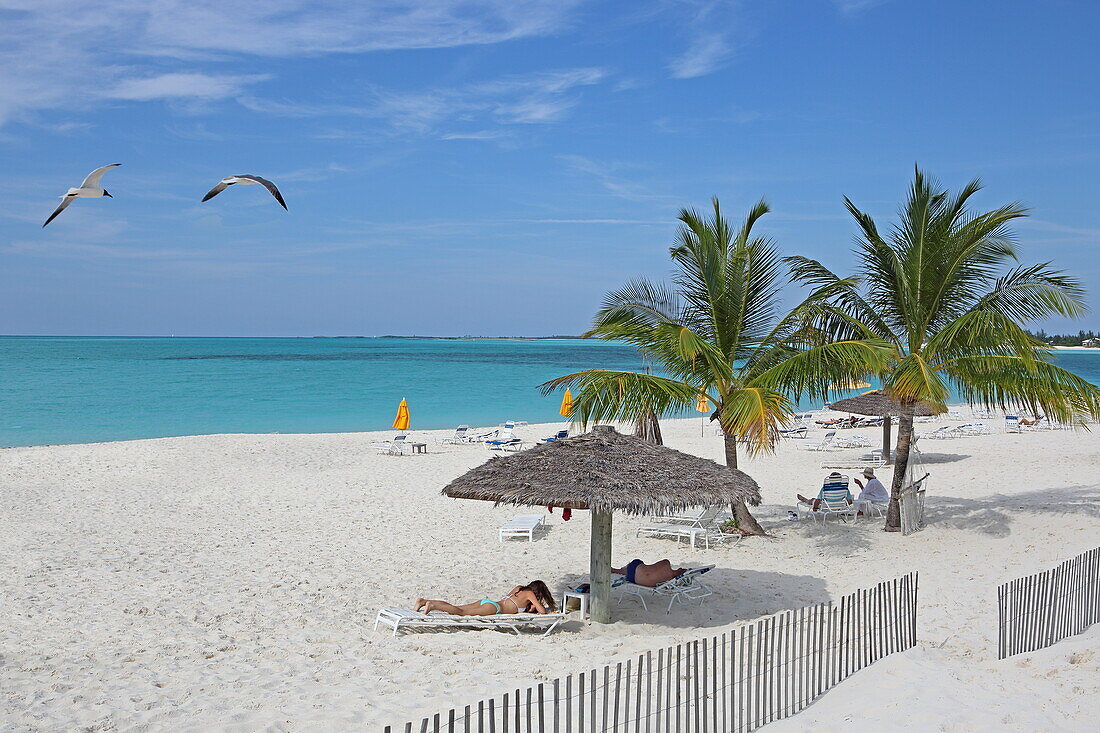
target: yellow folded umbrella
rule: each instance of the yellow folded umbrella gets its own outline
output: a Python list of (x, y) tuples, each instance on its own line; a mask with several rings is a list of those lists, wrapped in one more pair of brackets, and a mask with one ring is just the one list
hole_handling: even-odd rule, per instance
[(410, 414), (407, 402), (403, 397), (399, 405), (396, 416), (392, 426), (395, 429), (404, 431), (409, 429), (410, 423)]
[(829, 386), (829, 389), (834, 390), (849, 390), (864, 389), (872, 385), (868, 383), (860, 380), (845, 380), (843, 381), (835, 382)]
[(711, 411), (710, 403), (708, 398), (704, 393), (700, 393), (697, 398), (696, 412), (707, 413)]
[(571, 417), (573, 409), (573, 400), (571, 391), (567, 389), (564, 394), (560, 409), (559, 414), (565, 417)]

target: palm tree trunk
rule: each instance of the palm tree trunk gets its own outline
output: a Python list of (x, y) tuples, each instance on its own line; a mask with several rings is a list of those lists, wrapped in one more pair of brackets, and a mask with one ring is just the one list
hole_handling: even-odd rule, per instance
[(890, 498), (884, 530), (888, 532), (896, 532), (901, 530), (900, 509), (900, 497), (904, 482), (908, 464), (913, 432), (914, 404), (903, 404), (898, 426), (898, 437), (896, 449), (894, 453), (894, 472)]
[[(746, 534), (766, 536), (766, 532), (751, 513), (744, 502), (737, 502), (730, 505), (740, 530)], [(723, 431), (726, 465), (732, 469), (738, 469), (737, 442), (737, 436)]]
[(663, 445), (663, 440), (658, 418), (651, 409), (647, 414), (637, 419), (635, 423), (635, 427), (634, 436), (639, 438), (659, 445)]

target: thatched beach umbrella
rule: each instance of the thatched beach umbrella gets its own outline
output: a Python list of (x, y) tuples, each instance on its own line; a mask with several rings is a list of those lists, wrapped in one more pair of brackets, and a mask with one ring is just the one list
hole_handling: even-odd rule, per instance
[(761, 501), (757, 482), (740, 471), (631, 436), (620, 434), (613, 427), (600, 425), (584, 435), (543, 444), (509, 456), (494, 458), (457, 478), (442, 490), (449, 497), (492, 501), (499, 505), (550, 506), (591, 511), (590, 590), (592, 621), (603, 623), (610, 622), (610, 602), (612, 539), (612, 512), (619, 511), (635, 515), (681, 511), (687, 507), (723, 505), (743, 501), (756, 506)]
[[(881, 390), (874, 390), (859, 395), (834, 402), (830, 408), (836, 411), (845, 412), (867, 416), (883, 417), (883, 457), (888, 463), (891, 459), (891, 449), (890, 445), (891, 437), (892, 417), (902, 415), (902, 405), (888, 396)], [(917, 402), (914, 407), (914, 416), (932, 416), (945, 412), (946, 408), (941, 409), (927, 402)]]

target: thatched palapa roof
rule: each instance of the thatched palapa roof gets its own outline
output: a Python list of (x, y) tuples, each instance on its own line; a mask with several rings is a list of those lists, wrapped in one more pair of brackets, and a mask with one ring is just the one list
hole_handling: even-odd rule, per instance
[[(869, 416), (879, 416), (884, 417), (901, 415), (901, 404), (885, 395), (882, 390), (876, 390), (831, 403), (831, 410)], [(933, 416), (945, 412), (946, 408), (939, 408), (927, 402), (917, 402), (915, 406), (914, 416)]]
[(591, 433), (543, 444), (506, 457), (496, 457), (451, 482), (442, 491), (448, 497), (492, 501), (498, 504), (557, 507), (643, 514), (682, 510), (690, 506), (719, 505), (740, 501), (755, 505), (760, 503), (759, 485), (747, 475), (714, 462), (616, 432), (610, 426), (597, 426)]

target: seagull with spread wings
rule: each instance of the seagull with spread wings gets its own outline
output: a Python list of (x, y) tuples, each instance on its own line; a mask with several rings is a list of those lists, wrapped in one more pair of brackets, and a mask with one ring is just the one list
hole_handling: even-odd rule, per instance
[(93, 198), (112, 197), (110, 193), (100, 186), (100, 181), (105, 172), (112, 168), (120, 166), (122, 164), (110, 164), (93, 170), (84, 180), (79, 188), (70, 188), (66, 194), (61, 197), (61, 202), (42, 226), (46, 226), (73, 202), (77, 198)]
[(258, 183), (264, 186), (284, 209), (288, 210), (287, 206), (279, 190), (274, 183), (259, 176), (248, 174), (230, 176), (224, 178), (205, 195), (202, 200), (204, 202), (209, 200), (223, 191), (229, 186), (238, 184), (249, 185)]

